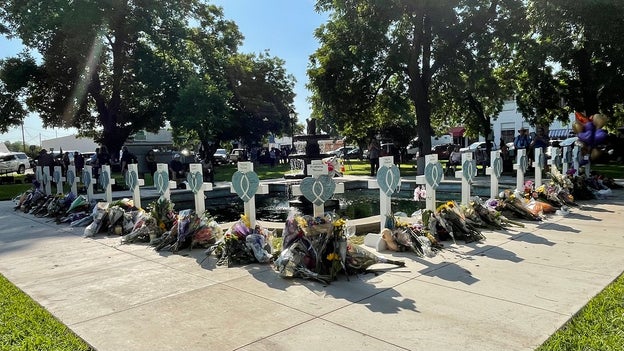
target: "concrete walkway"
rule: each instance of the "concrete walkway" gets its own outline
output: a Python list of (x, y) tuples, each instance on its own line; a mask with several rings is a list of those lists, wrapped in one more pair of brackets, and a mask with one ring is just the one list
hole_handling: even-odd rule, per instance
[(156, 252), (144, 245), (120, 245), (119, 237), (98, 236), (92, 239), (82, 238), (83, 228), (73, 228), (12, 210), (12, 202), (0, 202), (0, 272), (98, 350), (328, 350), (534, 350), (592, 298), (624, 271), (624, 234), (621, 217), (624, 213), (624, 190), (616, 190), (612, 199), (589, 201), (566, 217), (552, 216), (542, 223), (527, 223), (526, 227), (502, 232), (485, 232), (487, 239), (480, 243), (446, 245), (446, 249), (433, 258), (422, 259), (406, 253), (382, 252), (387, 256), (404, 258), (406, 268), (392, 269), (379, 265), (379, 275), (368, 274), (341, 279), (328, 286), (309, 281), (280, 279), (270, 266), (257, 264), (234, 268), (217, 267), (215, 257), (204, 260), (203, 250), (184, 251), (179, 254)]

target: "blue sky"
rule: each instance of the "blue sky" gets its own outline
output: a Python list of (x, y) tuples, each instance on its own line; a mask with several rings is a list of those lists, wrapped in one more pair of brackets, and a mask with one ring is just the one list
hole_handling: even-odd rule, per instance
[[(296, 78), (294, 106), (302, 123), (310, 114), (309, 104), (306, 100), (309, 94), (305, 86), (308, 80), (306, 73), (309, 57), (318, 48), (318, 43), (313, 35), (314, 30), (327, 20), (327, 14), (319, 14), (314, 11), (315, 0), (214, 0), (210, 2), (223, 8), (225, 18), (232, 20), (238, 25), (240, 31), (245, 37), (243, 44), (239, 51), (246, 53), (259, 53), (268, 50), (270, 54), (284, 60), (287, 72)], [(38, 116), (29, 116), (24, 123), (24, 136), (27, 144), (39, 144), (39, 139), (43, 140), (73, 134), (76, 130), (54, 129), (44, 129)], [(0, 35), (0, 58), (14, 56), (22, 50), (20, 42), (15, 40), (10, 41)], [(22, 129), (18, 127), (8, 133), (0, 135), (0, 141), (22, 141)]]

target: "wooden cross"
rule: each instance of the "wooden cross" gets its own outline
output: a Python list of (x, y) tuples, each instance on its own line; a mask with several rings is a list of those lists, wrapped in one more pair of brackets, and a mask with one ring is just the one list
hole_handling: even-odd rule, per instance
[(517, 177), (516, 190), (522, 192), (524, 188), (524, 177), (528, 166), (528, 162), (526, 154), (526, 149), (516, 149), (517, 154), (517, 158), (516, 162), (512, 167), (517, 170)]
[(83, 170), (81, 180), (84, 185), (85, 185), (87, 194), (87, 198), (89, 202), (93, 199), (93, 186), (96, 182), (96, 179), (93, 178), (92, 173), (92, 166), (88, 165), (86, 165)]
[(503, 164), (500, 150), (491, 151), (490, 162), (490, 166), (486, 170), (486, 174), (491, 176), (490, 185), (490, 194), (491, 198), (495, 198), (498, 196), (499, 188), (499, 181), (502, 174)]
[(293, 194), (297, 196), (303, 196), (313, 204), (313, 213), (314, 217), (321, 217), (325, 212), (324, 203), (332, 197), (336, 193), (344, 193), (344, 183), (335, 183), (333, 179), (329, 175), (328, 165), (321, 160), (312, 160), (310, 164), (307, 167), (307, 173), (309, 177), (303, 179), (300, 185), (293, 185)]
[(436, 190), (444, 178), (444, 171), (438, 159), (437, 154), (425, 155), (425, 164), (424, 175), (418, 176), (416, 178), (416, 184), (425, 185), (426, 195), (425, 201), (427, 210), (435, 211), (436, 207)]
[(52, 178), (56, 185), (56, 194), (63, 194), (64, 192), (63, 186), (63, 182), (66, 178), (62, 176), (62, 167), (60, 166), (55, 166)]
[(238, 162), (238, 170), (232, 175), (231, 192), (236, 194), (244, 201), (244, 214), (249, 219), (252, 230), (256, 225), (256, 218), (255, 195), (258, 194), (268, 194), (268, 185), (264, 184), (261, 184), (257, 175), (253, 170), (253, 162)]
[(111, 178), (111, 172), (110, 165), (102, 165), (99, 177), (99, 184), (104, 188), (105, 194), (105, 198), (106, 202), (111, 203), (112, 201), (112, 184), (115, 184), (115, 179)]
[(203, 182), (203, 171), (202, 164), (193, 163), (189, 165), (189, 172), (187, 175), (187, 181), (189, 190), (194, 193), (195, 206), (195, 210), (197, 214), (202, 215), (205, 211), (205, 196), (204, 192), (213, 190), (212, 184), (207, 182)]
[(66, 176), (67, 182), (70, 186), (70, 190), (73, 194), (77, 195), (77, 183), (79, 182), (79, 178), (76, 176), (76, 172), (75, 165), (69, 165), (68, 168)]
[(138, 172), (138, 165), (133, 163), (128, 165), (128, 169), (125, 175), (125, 182), (133, 196), (133, 203), (136, 208), (141, 208), (140, 186), (145, 185), (144, 179), (138, 177), (139, 173)]
[(535, 169), (535, 173), (534, 178), (535, 188), (536, 188), (542, 185), (542, 170), (545, 166), (545, 156), (544, 149), (542, 148), (535, 148), (534, 151), (535, 161), (534, 159), (533, 165)]
[(169, 180), (169, 169), (168, 164), (158, 163), (156, 172), (154, 174), (154, 185), (156, 190), (160, 197), (170, 201), (170, 189), (174, 189), (177, 187), (177, 183), (175, 181)]
[(462, 188), (461, 203), (464, 205), (468, 205), (470, 201), (471, 193), (471, 187), (474, 177), (476, 177), (477, 173), (476, 163), (473, 159), (473, 154), (469, 152), (463, 152), (462, 155), (462, 171), (455, 171), (455, 176), (461, 178), (462, 182)]
[(392, 194), (400, 190), (401, 181), (400, 180), (400, 172), (398, 168), (394, 163), (394, 156), (384, 156), (379, 159), (380, 166), (377, 173), (376, 179), (368, 181), (368, 189), (380, 189), (380, 212), (379, 216), (380, 220), (380, 231), (386, 228), (386, 224), (388, 216), (392, 216), (391, 211), (391, 198)]

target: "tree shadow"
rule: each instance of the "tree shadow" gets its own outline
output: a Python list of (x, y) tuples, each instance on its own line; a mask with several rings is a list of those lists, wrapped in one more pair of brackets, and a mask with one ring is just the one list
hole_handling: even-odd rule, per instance
[(436, 277), (447, 281), (456, 282), (460, 282), (467, 285), (472, 285), (480, 280), (474, 277), (473, 277), (471, 272), (453, 262), (444, 262), (432, 264), (432, 263), (417, 257), (415, 260), (427, 266), (427, 267), (419, 271), (422, 275), (430, 277)]
[(566, 225), (564, 225), (557, 223), (541, 223), (536, 227), (539, 229), (545, 229), (559, 231), (573, 233), (581, 233), (581, 231), (579, 230)]
[(514, 241), (518, 241), (539, 245), (553, 246), (556, 244), (546, 238), (539, 236), (536, 235), (532, 233), (522, 233), (522, 234), (514, 236), (513, 235), (510, 239)]
[(498, 246), (487, 245), (483, 247), (477, 252), (472, 253), (476, 255), (493, 259), (500, 260), (504, 260), (516, 263), (520, 262), (524, 260), (523, 258), (517, 256), (516, 253), (510, 251), (502, 248)]

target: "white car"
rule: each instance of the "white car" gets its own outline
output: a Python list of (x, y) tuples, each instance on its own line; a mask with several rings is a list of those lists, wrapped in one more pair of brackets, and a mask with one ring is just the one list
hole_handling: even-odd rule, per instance
[(213, 157), (213, 162), (217, 164), (225, 164), (229, 163), (229, 159), (228, 154), (226, 149), (217, 149), (214, 154)]
[(26, 169), (31, 168), (30, 162), (27, 155), (22, 152), (12, 152), (10, 153), (6, 153), (0, 154), (0, 173), (9, 173), (16, 172), (19, 174), (24, 174)]
[(473, 152), (480, 149), (486, 149), (486, 142), (484, 141), (478, 141), (480, 142), (475, 142), (466, 147), (460, 149), (460, 152)]

